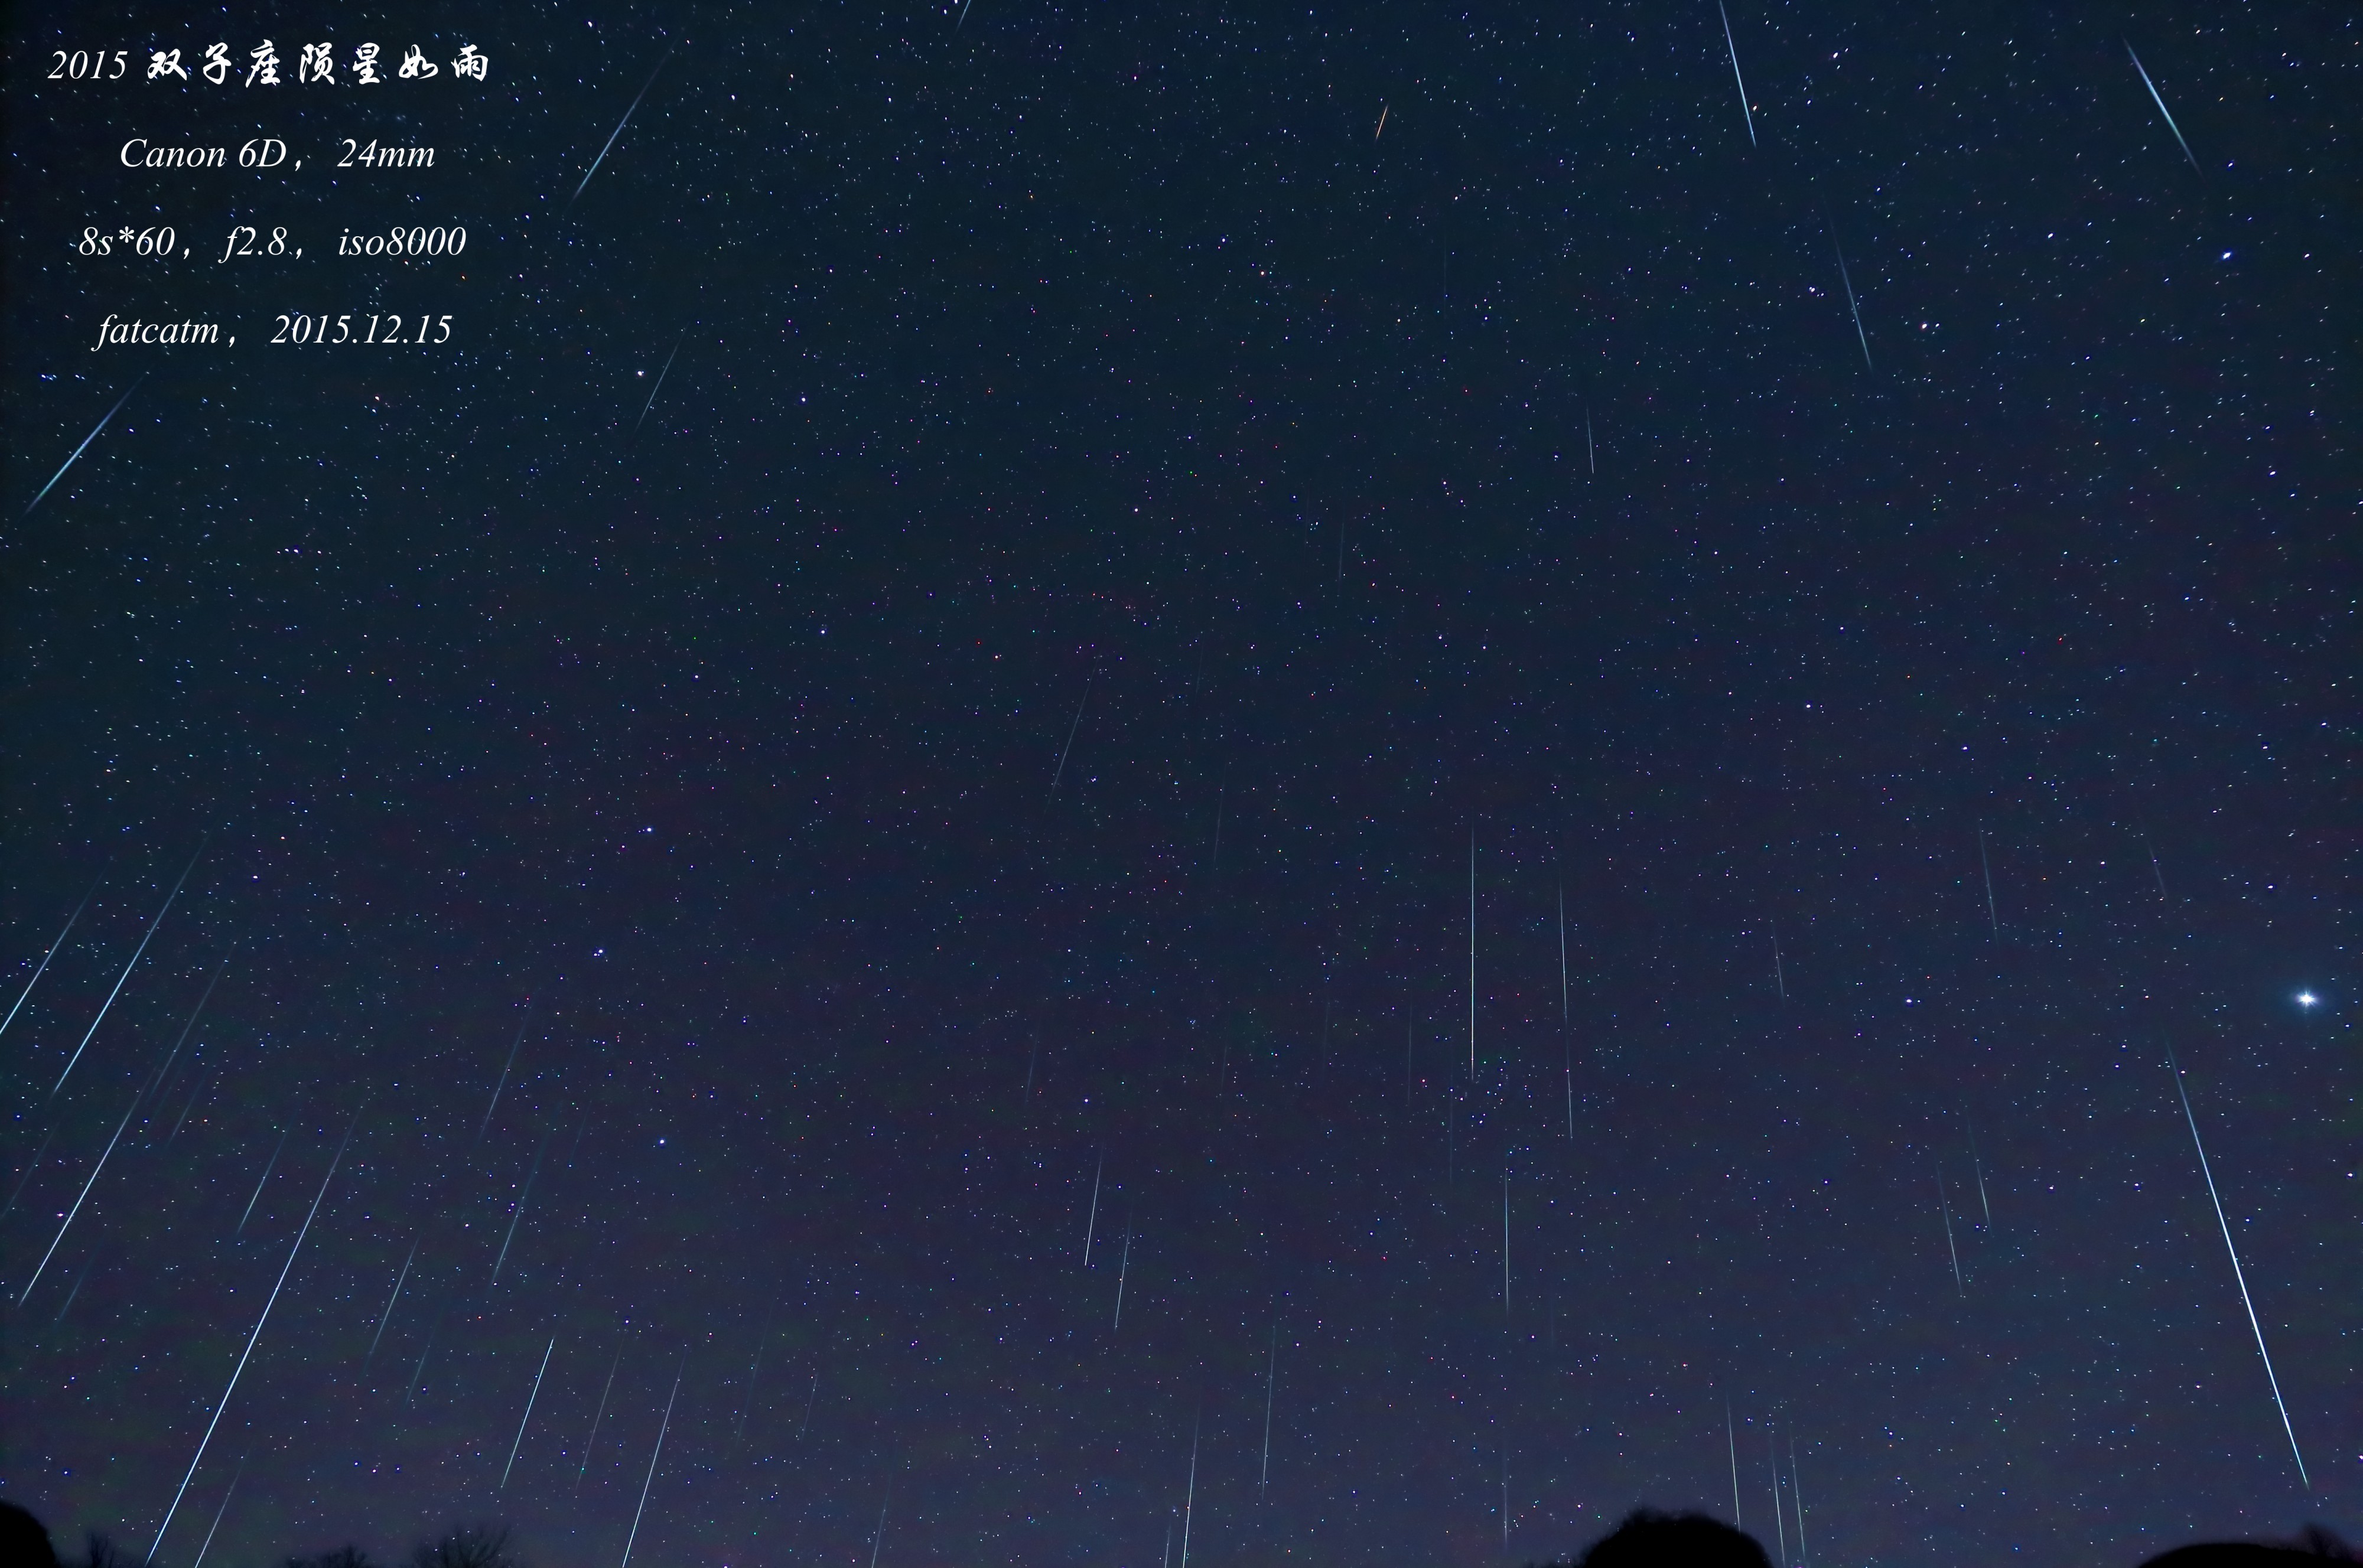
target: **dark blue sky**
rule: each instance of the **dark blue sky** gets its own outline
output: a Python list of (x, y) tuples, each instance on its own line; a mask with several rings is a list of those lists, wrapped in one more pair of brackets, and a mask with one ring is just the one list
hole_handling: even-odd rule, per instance
[[(1413, 6), (1031, 9), (984, 0), (960, 14), (799, 6), (108, 9), (17, 20), (10, 97), (1, 918), (12, 1003), (94, 880), (98, 888), (0, 1040), (9, 1094), (0, 1496), (190, 1562), (258, 1563), (351, 1540), (384, 1555), (456, 1522), (506, 1520), (534, 1563), (691, 1562), (1164, 1564), (1330, 1559), (1495, 1565), (1570, 1552), (1636, 1503), (1733, 1510), (1793, 1562), (2126, 1564), (2188, 1539), (2363, 1526), (2356, 1048), (2355, 116), (2363, 31), (2335, 6), (2150, 8), (2091, 23), (2049, 8), (1730, 7), (1747, 111), (1714, 6), (1582, 7), (1547, 21)], [(273, 38), (280, 88), (145, 81), (148, 52)], [(280, 314), (450, 319), (428, 345), (272, 344)], [(2176, 1053), (2312, 1489), (2302, 1487), (2166, 1058)], [(281, 170), (125, 170), (131, 138), (289, 147)], [(340, 234), (464, 225), (460, 258), (340, 258)], [(92, 348), (108, 316), (218, 322), (238, 344)], [(438, 81), (349, 82), (361, 41), (446, 62)], [(80, 255), (81, 234), (163, 225), (188, 256)], [(50, 82), (51, 50), (128, 50), (126, 81)], [(437, 149), (433, 168), (337, 168), (346, 138)], [(327, 39), (338, 83), (294, 84), (299, 45)], [(30, 513), (42, 483), (128, 389), (132, 397)], [(292, 253), (216, 259), (239, 224)], [(172, 1511), (282, 1269), (285, 1284)]]

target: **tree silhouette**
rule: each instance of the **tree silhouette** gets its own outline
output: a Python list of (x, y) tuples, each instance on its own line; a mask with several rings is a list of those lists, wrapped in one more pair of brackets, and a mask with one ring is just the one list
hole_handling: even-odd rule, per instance
[(520, 1562), (509, 1550), (509, 1531), (505, 1528), (479, 1526), (454, 1530), (438, 1541), (420, 1544), (412, 1554), (413, 1568), (521, 1568)]

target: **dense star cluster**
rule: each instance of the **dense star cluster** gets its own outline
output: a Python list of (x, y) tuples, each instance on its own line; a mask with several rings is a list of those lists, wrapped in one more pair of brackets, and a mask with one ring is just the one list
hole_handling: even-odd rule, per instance
[[(1529, 16), (1428, 6), (1113, 7), (978, 0), (914, 13), (858, 6), (28, 8), (12, 18), (0, 985), (6, 1121), (0, 1496), (174, 1568), (503, 1528), (531, 1564), (1514, 1564), (1565, 1556), (1640, 1503), (1736, 1517), (1782, 1564), (2131, 1564), (2186, 1540), (2363, 1528), (2363, 1067), (2355, 1047), (2358, 25), (2335, 6), (1986, 8), (1596, 4)], [(203, 49), (216, 38), (482, 59), (482, 82), (50, 83), (50, 50)], [(449, 319), (450, 335), (388, 347), (261, 342), (286, 311)], [(128, 141), (279, 140), (285, 170), (130, 168)], [(400, 225), (466, 226), (464, 254), (390, 259), (338, 246)], [(171, 224), (189, 259), (83, 255), (60, 237)], [(239, 344), (109, 337), (109, 323), (236, 323)]]

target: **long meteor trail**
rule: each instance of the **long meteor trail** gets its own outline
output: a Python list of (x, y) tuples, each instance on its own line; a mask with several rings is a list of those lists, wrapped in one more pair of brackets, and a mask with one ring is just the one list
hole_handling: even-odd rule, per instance
[(80, 457), (89, 445), (128, 402), (147, 376), (143, 373), (74, 449), (65, 461), (28, 506), (24, 514), (28, 516)]
[(339, 1166), (361, 1113), (357, 1110), (325, 1177), (279, 1275), (213, 1415), (190, 1465), (144, 1560), (151, 1562), (182, 1501), (239, 1379), (304, 1243), (310, 1226)]
[[(670, 1396), (643, 1487), (619, 1568), (627, 1568), (640, 1523), (669, 1427), (670, 1419), (682, 1378), (682, 1369), (677, 1369), (676, 1380)], [(685, 1353), (682, 1364), (685, 1369)]]
[(2273, 1397), (2284, 1424), (2302, 1485), (2310, 1493), (2309, 1480), (2261, 1331), (2235, 1246), (2181, 1077), (2169, 1043), (2169, 1066), (2193, 1137), (2195, 1148), (2227, 1248), (2235, 1274), (2268, 1376)]
[(146, 1094), (149, 1084), (145, 1080), (72, 1208), (65, 1216), (57, 1233), (41, 1261), (26, 1285), (17, 1294), (17, 1301), (21, 1306), (49, 1264), (105, 1166), (123, 1133)]
[(1718, 9), (1721, 17), (1736, 83), (1739, 92), (1752, 147), (1757, 145), (1757, 138), (1753, 128), (1752, 114), (1736, 55), (1736, 50), (1726, 9), (1719, 1)]
[(2126, 45), (2129, 58), (2135, 65), (2151, 96), (2195, 172), (2202, 172), (2156, 86), (2128, 41)]

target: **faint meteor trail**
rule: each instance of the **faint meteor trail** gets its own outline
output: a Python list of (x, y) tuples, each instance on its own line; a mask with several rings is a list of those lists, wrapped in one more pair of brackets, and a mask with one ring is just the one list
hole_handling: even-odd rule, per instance
[(681, 340), (677, 339), (676, 345), (669, 356), (644, 406), (642, 413), (635, 426), (635, 436), (645, 421), (649, 412), (681, 346)]
[(1791, 1439), (1792, 1463), (1790, 1474), (1792, 1505), (1795, 1511), (1798, 1539), (1799, 1568), (1809, 1568), (1809, 1558), (1806, 1547), (1802, 1495), (1798, 1482), (1795, 1441), (1792, 1434)]
[(1834, 248), (1841, 272), (1842, 284), (1846, 292), (1853, 322), (1857, 328), (1858, 339), (1868, 370), (1875, 370), (1869, 352), (1866, 335), (1860, 319), (1858, 301), (1851, 288), (1850, 278), (1841, 247), (1836, 245), (1834, 234)]
[(1979, 843), (1981, 870), (1990, 919), (1990, 931), (1992, 941), (1999, 941), (1998, 922), (1986, 841), (1986, 831), (1980, 823), (1979, 829)]
[(1094, 1179), (1094, 1184), (1087, 1228), (1086, 1241), (1082, 1257), (1082, 1266), (1088, 1270), (1095, 1227), (1096, 1216), (1104, 1168), (1104, 1150), (1100, 1155)]
[(206, 1449), (281, 1292), (319, 1208), (339, 1166), (361, 1113), (356, 1110), (283, 1265), (205, 1432), (190, 1465), (147, 1553), (146, 1561), (151, 1562), (203, 1458)]
[(1082, 717), (1087, 705), (1093, 675), (1087, 675), (1086, 687), (1073, 721), (1058, 765), (1051, 788), (1053, 794), (1058, 788)]
[(185, 1104), (183, 1110), (165, 1141), (167, 1147), (172, 1143), (178, 1132), (197, 1106), (210, 1091), (220, 1073), (217, 1068), (200, 1084), (198, 1088)]
[(516, 1035), (513, 1041), (512, 1049), (501, 1073), (476, 1135), (476, 1143), (480, 1144), (488, 1128), (490, 1120), (496, 1108), (529, 1024), (532, 999), (528, 996), (524, 1004), (525, 1009)]
[(56, 1132), (56, 1126), (52, 1124), (27, 1167), (26, 1171), (5, 1205), (0, 1205), (0, 1216), (4, 1216), (14, 1208), (17, 1201), (40, 1166), (40, 1162)]
[(1736, 1430), (1728, 1399), (1726, 1405), (1726, 1434), (1734, 1496), (1734, 1529), (1744, 1529), (1741, 1514), (1739, 1480), (1736, 1454)]
[(1776, 985), (1781, 1000), (1786, 1001), (1785, 980), (1785, 969), (1782, 953), (1778, 938), (1777, 921), (1771, 921), (1769, 924), (1776, 966)]
[(2203, 174), (2158, 89), (2128, 41), (2126, 45), (2128, 55), (2169, 127), (2196, 173)]
[(128, 402), (147, 376), (143, 373), (74, 449), (28, 505), (23, 515), (28, 516), (97, 436)]
[(1199, 1440), (1199, 1424), (1193, 1419), (1193, 1435), (1188, 1484), (1185, 1495), (1185, 1508), (1183, 1517), (1181, 1568), (1188, 1568), (1190, 1533), (1194, 1503), (1194, 1482), (1198, 1460)]
[(369, 1353), (364, 1364), (364, 1372), (369, 1367), (381, 1342), (392, 1312), (398, 1300), (418, 1248), (418, 1241), (415, 1238), (382, 1316)]
[(585, 1444), (582, 1460), (578, 1469), (577, 1490), (581, 1484), (594, 1449), (598, 1430), (604, 1419), (604, 1413), (620, 1362), (624, 1343), (620, 1341), (594, 1416), (594, 1422)]
[(261, 1175), (238, 1225), (233, 1231), (234, 1237), (240, 1234), (268, 1181), (289, 1134), (290, 1129), (283, 1129), (279, 1141)]
[(1768, 1447), (1770, 1451), (1769, 1456), (1776, 1516), (1776, 1543), (1780, 1549), (1776, 1562), (1787, 1568), (1787, 1551), (1785, 1535), (1785, 1515), (1781, 1507), (1780, 1487), (1780, 1475), (1777, 1460), (1777, 1439), (1768, 1430)]
[(216, 1515), (191, 1568), (200, 1568), (232, 1496), (242, 1475), (245, 1461), (242, 1457), (229, 1487), (226, 1490)]
[(1588, 468), (1591, 474), (1596, 477), (1596, 447), (1593, 437), (1592, 422), (1587, 406), (1585, 412), (1585, 425), (1587, 440), (1587, 453)]
[(1377, 127), (1374, 131), (1374, 142), (1381, 137), (1388, 112), (1388, 105), (1382, 102), (1381, 114), (1377, 124)]
[(1718, 9), (1722, 21), (1741, 100), (1752, 147), (1757, 145), (1757, 138), (1753, 128), (1752, 113), (1747, 94), (1726, 9), (1719, 1)]
[(1276, 1320), (1271, 1331), (1270, 1356), (1268, 1364), (1267, 1404), (1263, 1432), (1262, 1454), (1259, 1485), (1259, 1497), (1268, 1491), (1270, 1434), (1276, 1381), (1277, 1324)]
[(0, 1021), (0, 1035), (4, 1035), (59, 949), (71, 932), (104, 879), (104, 873), (94, 881), (52, 944), (6, 1018)]
[(183, 869), (163, 905), (160, 908), (93, 1022), (50, 1090), (52, 1099), (61, 1089), (103, 1021), (140, 958), (209, 841), (209, 833), (202, 837), (200, 845)]
[(669, 48), (626, 112), (600, 153), (587, 171), (569, 201), (569, 209), (580, 195), (627, 124), (631, 116), (674, 51)]
[(2170, 1068), (2209, 1191), (2226, 1244), (2227, 1250), (2265, 1368), (2277, 1408), (2281, 1417), (2303, 1487), (2310, 1492), (2310, 1483), (2261, 1331), (2224, 1213), (2174, 1055), (2170, 1043), (2168, 1048)]
[(1957, 1291), (1965, 1297), (1965, 1290), (1953, 1229), (1950, 1221), (1948, 1198), (1940, 1169), (1936, 1173), (1940, 1197), (1940, 1205), (1952, 1267), (1957, 1282)]
[(1563, 884), (1558, 894), (1559, 966), (1561, 972), (1563, 1043), (1563, 1066), (1568, 1130), (1571, 1143), (1576, 1137), (1573, 1112), (1571, 1055), (1571, 1014), (1569, 989), (1569, 974), (1566, 942), (1566, 925)]
[(1126, 1279), (1128, 1275), (1128, 1257), (1133, 1237), (1133, 1227), (1128, 1216), (1124, 1244), (1120, 1257), (1119, 1286), (1116, 1295), (1114, 1321), (1112, 1325), (1112, 1332), (1120, 1330), (1122, 1310)]
[(160, 1102), (167, 1091), (172, 1066), (187, 1038), (209, 1001), (210, 998), (236, 953), (238, 944), (234, 942), (192, 1011), (156, 1079), (156, 1093)]
[[(669, 1427), (670, 1418), (682, 1379), (682, 1371), (677, 1369), (676, 1379), (667, 1405), (638, 1504), (619, 1567), (627, 1568), (633, 1547)], [(681, 1367), (685, 1368), (685, 1352)]]
[(1510, 1207), (1510, 1175), (1505, 1165), (1503, 1182), (1503, 1297), (1506, 1322), (1510, 1316), (1511, 1309)]
[(554, 1128), (545, 1133), (542, 1143), (536, 1154), (497, 1257), (489, 1284), (496, 1284), (519, 1222), (529, 1200), (534, 1183)]
[(505, 1490), (530, 1419), (530, 1415), (555, 1345), (554, 1335), (546, 1347), (545, 1355), (533, 1383), (520, 1424), (497, 1491)]

